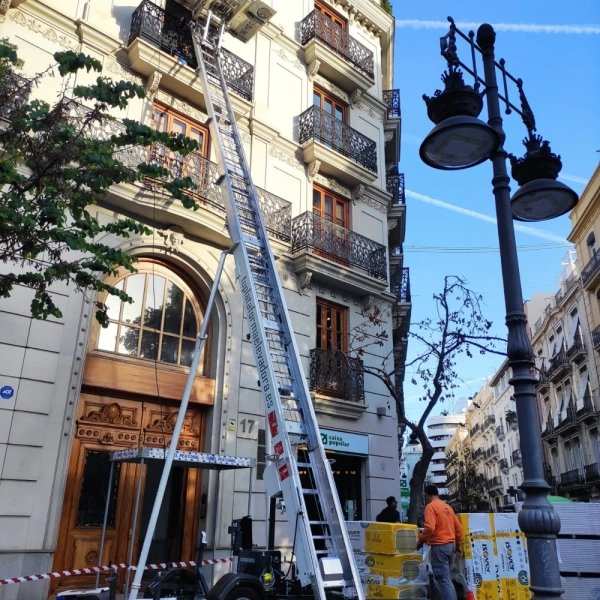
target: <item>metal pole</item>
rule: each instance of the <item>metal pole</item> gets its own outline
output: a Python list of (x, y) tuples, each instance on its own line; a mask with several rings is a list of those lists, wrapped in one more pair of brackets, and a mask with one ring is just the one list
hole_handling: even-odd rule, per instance
[(141, 492), (142, 475), (144, 464), (144, 459), (142, 456), (140, 463), (136, 496), (132, 529), (132, 533), (129, 548), (127, 563), (128, 565), (126, 573), (125, 594), (125, 600), (128, 600), (129, 584), (131, 570), (130, 566), (133, 558), (134, 541), (135, 539)]
[(250, 471), (249, 489), (248, 502), (248, 511), (247, 515), (251, 517), (252, 513), (252, 499), (253, 477), (253, 469), (251, 466)]
[[(212, 558), (214, 562), (216, 558), (217, 536), (218, 528), (219, 511), (220, 501), (220, 474), (221, 470), (217, 469), (216, 493), (214, 513), (213, 534), (213, 547)], [(214, 585), (215, 575), (215, 571), (216, 565), (213, 563), (211, 573), (211, 589)]]
[(543, 446), (537, 416), (535, 384), (537, 380), (532, 374), (534, 359), (532, 348), (527, 334), (513, 220), (510, 201), (510, 179), (507, 172), (506, 163), (507, 154), (503, 146), (505, 135), (502, 126), (494, 57), (495, 32), (490, 24), (482, 24), (477, 33), (477, 43), (482, 50), (484, 67), (489, 124), (500, 134), (502, 143), (491, 158), (493, 165), (493, 190), (495, 199), (508, 332), (507, 354), (513, 377), (509, 384), (513, 385), (516, 402), (524, 476), (521, 488), (526, 492), (526, 498), (519, 516), (519, 524), (527, 539), (531, 579), (530, 586), (534, 600), (550, 600), (560, 597), (562, 593), (557, 552), (556, 537), (560, 530), (560, 520), (546, 496), (550, 488), (545, 480), (543, 465)]
[(187, 380), (177, 419), (173, 431), (173, 435), (170, 443), (153, 507), (140, 556), (130, 595), (128, 600), (137, 600), (137, 593), (141, 586), (141, 582), (163, 499), (180, 435), (191, 393), (193, 387), (203, 345), (206, 339), (211, 314), (216, 298), (219, 283), (226, 257), (231, 249), (222, 252), (219, 261), (213, 285), (207, 306), (202, 327), (197, 339), (194, 355)]
[[(98, 560), (98, 567), (102, 566), (102, 558), (105, 540), (105, 535), (106, 531), (109, 507), (112, 484), (113, 475), (114, 471), (114, 463), (111, 459), (111, 465), (109, 479), (108, 489), (106, 499), (105, 509), (103, 523), (102, 532), (99, 555)], [(97, 590), (99, 588), (99, 584), (100, 570), (96, 574), (95, 586)]]

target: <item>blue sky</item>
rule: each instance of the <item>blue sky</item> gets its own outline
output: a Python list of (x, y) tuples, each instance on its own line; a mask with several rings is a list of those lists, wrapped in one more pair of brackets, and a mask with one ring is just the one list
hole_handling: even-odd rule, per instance
[[(562, 157), (564, 182), (580, 193), (599, 162), (600, 138), (600, 80), (597, 75), (600, 64), (600, 5), (597, 0), (572, 0), (566, 3), (543, 0), (506, 0), (490, 3), (473, 0), (414, 2), (391, 0), (397, 21), (395, 59), (395, 86), (401, 90), (402, 114), (402, 152), (400, 170), (405, 173), (407, 193), (407, 222), (404, 265), (410, 267), (413, 306), (412, 321), (418, 321), (429, 315), (434, 308), (432, 294), (442, 288), (444, 275), (460, 275), (467, 279), (472, 289), (484, 295), (486, 316), (494, 322), (495, 333), (505, 336), (503, 296), (498, 251), (484, 252), (477, 249), (497, 246), (496, 224), (451, 210), (432, 199), (493, 218), (494, 208), (491, 186), (492, 168), (489, 162), (471, 169), (450, 173), (429, 168), (419, 160), (419, 143), (434, 125), (427, 118), (422, 93), (430, 95), (443, 84), (439, 78), (446, 65), (439, 52), (439, 39), (448, 29), (434, 22), (445, 22), (449, 13), (458, 24), (487, 22), (497, 26), (496, 59), (505, 58), (507, 70), (524, 81), (524, 88), (536, 118), (538, 131)], [(570, 232), (570, 220), (565, 216), (555, 220), (529, 226), (535, 231), (516, 231), (524, 299), (542, 291), (555, 292), (562, 259), (570, 246), (559, 244)], [(460, 360), (459, 369), (462, 379), (472, 383), (458, 390), (457, 397), (471, 395), (479, 389), (485, 376), (493, 374), (502, 361), (500, 357), (491, 356)], [(520, 156), (525, 152), (521, 142), (526, 132), (518, 114), (505, 116), (506, 150)], [(405, 386), (408, 417), (417, 419), (425, 406), (417, 401), (419, 389), (411, 385), (408, 371)], [(470, 60), (468, 43), (458, 41), (459, 57), (468, 65)], [(449, 247), (470, 247), (471, 253), (454, 253), (439, 249)], [(409, 349), (409, 361), (419, 349), (413, 341)], [(514, 86), (508, 90), (512, 101), (519, 100)], [(434, 413), (451, 407), (441, 405)], [(470, 28), (458, 26), (467, 34)], [(424, 246), (436, 248), (424, 252)]]

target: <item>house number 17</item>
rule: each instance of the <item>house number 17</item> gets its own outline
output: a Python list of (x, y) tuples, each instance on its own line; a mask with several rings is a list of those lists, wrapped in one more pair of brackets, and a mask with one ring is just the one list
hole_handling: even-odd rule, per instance
[[(247, 419), (243, 419), (240, 423), (242, 427), (242, 432), (244, 433), (248, 433), (248, 434), (252, 433), (256, 420)], [(248, 424), (248, 430), (246, 430), (246, 424)]]

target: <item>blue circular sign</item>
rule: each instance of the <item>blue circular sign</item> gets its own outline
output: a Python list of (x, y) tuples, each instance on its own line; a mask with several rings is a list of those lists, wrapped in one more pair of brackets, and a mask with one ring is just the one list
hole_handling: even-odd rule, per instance
[(5, 386), (0, 389), (0, 397), (3, 399), (7, 400), (11, 398), (14, 394), (14, 389), (10, 386)]

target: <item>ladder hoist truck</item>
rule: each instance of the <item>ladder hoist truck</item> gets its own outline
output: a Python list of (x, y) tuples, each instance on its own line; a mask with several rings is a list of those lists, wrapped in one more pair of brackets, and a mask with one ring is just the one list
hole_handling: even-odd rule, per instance
[[(272, 447), (264, 477), (268, 498), (279, 497), (287, 516), (295, 561), (292, 580), (273, 576), (276, 570), (268, 566), (265, 578), (240, 572), (226, 574), (209, 590), (203, 590), (209, 600), (258, 600), (266, 594), (282, 597), (303, 595), (321, 600), (334, 596), (364, 600), (364, 594), (345, 524), (330, 465), (326, 457), (278, 274), (259, 206), (258, 197), (241, 142), (221, 64), (220, 50), (224, 35), (229, 34), (244, 42), (249, 41), (276, 13), (271, 7), (260, 1), (238, 0), (176, 0), (191, 11), (191, 31), (198, 66), (197, 73), (202, 86), (208, 114), (208, 123), (216, 151), (219, 176), (217, 183), (222, 190), (232, 247), (222, 254), (207, 308), (203, 329), (199, 334), (190, 373), (143, 546), (129, 600), (136, 600), (169, 473), (177, 447), (178, 439), (200, 353), (226, 255), (231, 254), (235, 262), (237, 282), (242, 298), (257, 367), (258, 381), (265, 403), (266, 423), (271, 434)], [(305, 462), (298, 462), (295, 449), (301, 437), (306, 446)], [(154, 585), (155, 594), (148, 588), (145, 597), (160, 598), (160, 585)], [(246, 562), (251, 561), (252, 552), (264, 555), (264, 550), (246, 550)], [(180, 596), (172, 590), (167, 597)], [(198, 577), (206, 585), (200, 570)]]

